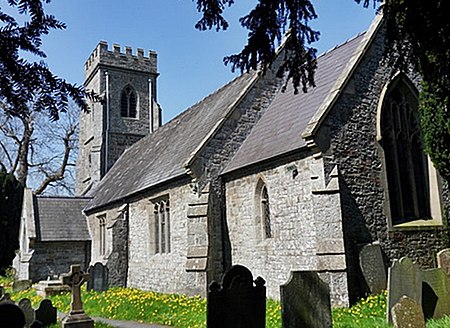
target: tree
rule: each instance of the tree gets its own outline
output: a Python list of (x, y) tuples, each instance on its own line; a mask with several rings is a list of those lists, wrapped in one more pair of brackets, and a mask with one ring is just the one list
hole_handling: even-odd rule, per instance
[(14, 117), (26, 116), (30, 110), (30, 104), (32, 104), (32, 111), (45, 111), (54, 119), (58, 118), (60, 112), (68, 109), (68, 101), (71, 97), (80, 107), (85, 108), (83, 89), (69, 83), (53, 74), (44, 62), (30, 62), (21, 55), (26, 52), (39, 58), (45, 58), (45, 53), (41, 50), (42, 36), (48, 34), (51, 29), (64, 29), (65, 25), (53, 16), (45, 14), (43, 4), (51, 0), (6, 0), (9, 6), (16, 9), (23, 23), (19, 24), (18, 20), (0, 9), (0, 102), (5, 112)]
[(50, 189), (54, 193), (68, 193), (73, 194), (74, 186), (74, 169), (77, 152), (79, 108), (72, 106), (68, 111), (61, 113), (59, 121), (51, 121), (46, 114), (41, 112), (29, 111), (18, 116), (13, 116), (2, 113), (0, 117), (0, 160), (7, 168), (7, 173), (15, 175), (20, 184), (33, 187), (35, 194), (40, 194)]
[[(380, 0), (353, 0), (367, 8), (371, 4), (383, 12), (387, 28), (387, 51), (396, 51), (399, 55), (392, 64), (400, 68), (409, 65), (415, 67), (422, 76), (422, 87), (419, 106), (422, 114), (422, 132), (424, 139), (425, 149), (444, 179), (450, 182), (450, 26), (450, 21), (447, 17), (450, 5), (449, 0), (385, 0), (382, 5)], [(318, 39), (320, 33), (309, 26), (309, 22), (317, 17), (311, 0), (258, 0), (256, 7), (240, 20), (241, 25), (249, 30), (247, 44), (239, 54), (232, 55), (224, 58), (225, 64), (230, 64), (232, 70), (248, 71), (261, 65), (263, 71), (270, 67), (275, 57), (275, 50), (287, 30), (290, 36), (287, 40), (285, 62), (277, 73), (281, 76), (287, 73), (288, 81), (291, 79), (296, 93), (300, 85), (305, 93), (314, 83), (314, 73), (316, 66), (316, 49), (309, 45)], [(224, 8), (233, 4), (235, 0), (196, 0), (198, 11), (202, 13), (202, 18), (196, 23), (196, 28), (202, 30), (214, 28), (218, 30), (228, 28), (228, 23), (223, 16)]]
[(23, 186), (18, 182), (13, 174), (8, 174), (4, 166), (0, 164), (0, 250), (0, 274), (4, 274), (4, 269), (11, 264), (14, 257), (15, 250), (19, 248), (18, 240), (17, 236), (19, 235), (20, 215), (23, 193)]

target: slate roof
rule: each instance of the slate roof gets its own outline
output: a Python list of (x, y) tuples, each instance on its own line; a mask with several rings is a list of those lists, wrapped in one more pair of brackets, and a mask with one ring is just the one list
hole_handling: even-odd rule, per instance
[(363, 40), (364, 33), (354, 38), (318, 57), (318, 64), (315, 74), (315, 81), (316, 87), (312, 88), (306, 93), (300, 92), (294, 96), (291, 82), (284, 93), (280, 91), (275, 98), (224, 171), (227, 173), (294, 151), (306, 146), (305, 141), (301, 136), (310, 121), (319, 110), (321, 106), (331, 92), (336, 82)]
[(110, 204), (145, 190), (166, 181), (182, 176), (186, 174), (184, 166), (218, 125), (224, 120), (239, 98), (244, 95), (254, 82), (257, 76), (255, 72), (242, 75), (235, 79), (159, 128), (155, 132), (139, 141), (128, 149), (119, 159), (101, 181), (93, 193), (95, 197), (84, 210), (88, 212), (105, 205)]
[(52, 197), (36, 196), (34, 199), (34, 210), (36, 230), (36, 239), (39, 241), (86, 241), (91, 240), (87, 225), (86, 218), (82, 212), (83, 208), (88, 204), (91, 198), (67, 197)]

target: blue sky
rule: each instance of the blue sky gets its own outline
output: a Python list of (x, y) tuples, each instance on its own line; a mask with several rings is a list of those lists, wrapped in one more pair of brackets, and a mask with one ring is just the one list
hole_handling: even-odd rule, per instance
[[(47, 55), (46, 61), (53, 72), (73, 83), (82, 84), (84, 77), (84, 63), (99, 41), (104, 40), (111, 44), (117, 43), (124, 47), (143, 48), (145, 52), (155, 50), (158, 54), (158, 101), (162, 107), (165, 122), (211, 93), (234, 77), (229, 67), (224, 66), (222, 60), (224, 56), (239, 52), (246, 42), (247, 31), (239, 26), (238, 19), (255, 6), (256, 0), (236, 0), (234, 5), (226, 10), (225, 15), (231, 26), (226, 32), (205, 31), (201, 32), (193, 28), (200, 16), (196, 11), (196, 4), (190, 0), (53, 0), (47, 7), (47, 12), (53, 14), (67, 25), (67, 29), (62, 31), (52, 31), (44, 39), (43, 48)], [(321, 53), (367, 29), (376, 13), (373, 8), (365, 9), (351, 0), (314, 0), (314, 4), (319, 17), (312, 25), (321, 32), (320, 41), (315, 44)]]

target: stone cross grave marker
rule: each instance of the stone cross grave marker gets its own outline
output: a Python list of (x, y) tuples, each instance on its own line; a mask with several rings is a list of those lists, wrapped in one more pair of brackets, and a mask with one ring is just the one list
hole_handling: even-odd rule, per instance
[(389, 324), (392, 324), (391, 309), (399, 301), (402, 296), (407, 296), (419, 304), (422, 304), (422, 274), (420, 269), (409, 257), (404, 257), (399, 260), (395, 260), (388, 271), (388, 286), (387, 309), (387, 320)]
[(331, 310), (330, 291), (328, 285), (322, 281), (316, 272), (310, 271), (292, 271), (289, 279), (287, 283), (280, 286), (280, 290), (282, 313), (282, 328), (289, 328), (304, 327), (313, 328), (332, 328), (332, 323)]
[(31, 326), (35, 319), (35, 312), (32, 306), (31, 302), (28, 298), (24, 298), (20, 300), (18, 304), (19, 306), (22, 310), (24, 314), (25, 320), (25, 328), (29, 328)]
[(442, 268), (435, 269), (422, 270), (422, 308), (426, 319), (430, 318), (437, 319), (450, 314), (450, 291), (449, 278)]
[(361, 249), (359, 257), (361, 270), (371, 294), (378, 294), (382, 291), (386, 289), (387, 285), (387, 275), (382, 253), (381, 247), (379, 243), (374, 243), (365, 245)]
[(48, 326), (57, 322), (57, 311), (56, 307), (53, 307), (51, 300), (47, 299), (43, 299), (40, 303), (38, 309), (36, 309), (35, 313), (35, 317), (36, 321), (38, 321), (44, 326)]
[(437, 257), (438, 267), (443, 269), (443, 270), (450, 278), (450, 250), (448, 247), (447, 249), (441, 250), (437, 255)]
[(83, 309), (81, 295), (81, 286), (87, 279), (90, 276), (81, 271), (80, 265), (71, 265), (69, 273), (63, 275), (62, 278), (63, 284), (67, 285), (71, 287), (71, 309), (68, 316), (63, 319), (62, 326), (63, 328), (70, 327), (89, 328), (93, 328), (95, 322), (85, 314)]
[(4, 302), (0, 304), (0, 327), (15, 328), (23, 328), (26, 322), (24, 314), (20, 307), (11, 302)]
[(231, 327), (254, 328), (265, 328), (266, 287), (264, 286), (265, 282), (260, 276), (254, 282), (252, 274), (246, 267), (239, 265), (234, 265), (224, 275), (221, 285), (216, 282), (210, 284), (207, 301), (207, 327), (212, 328), (227, 328)]
[(422, 311), (421, 305), (416, 302), (412, 299), (406, 296), (400, 298), (399, 302), (394, 305), (391, 311), (392, 315), (393, 323), (395, 328), (425, 328), (426, 326), (424, 315)]
[(89, 273), (89, 279), (87, 282), (87, 290), (92, 290), (101, 292), (102, 291), (106, 291), (108, 288), (108, 270), (107, 266), (106, 266), (101, 263), (98, 262), (93, 265), (95, 266), (90, 266), (88, 271)]

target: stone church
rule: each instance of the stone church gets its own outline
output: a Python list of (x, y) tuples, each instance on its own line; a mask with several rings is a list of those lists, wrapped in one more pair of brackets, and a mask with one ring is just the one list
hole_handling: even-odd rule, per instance
[[(86, 63), (86, 88), (100, 95), (103, 101), (92, 102), (90, 112), (81, 114), (79, 158), (77, 164), (77, 190), (80, 196), (87, 195), (93, 197), (83, 210), (91, 238), (90, 263), (102, 262), (110, 268), (110, 284), (148, 289), (161, 292), (205, 295), (209, 282), (220, 280), (225, 270), (233, 264), (242, 264), (267, 281), (268, 297), (279, 298), (279, 285), (286, 282), (291, 270), (314, 270), (329, 284), (334, 306), (346, 306), (368, 290), (360, 268), (359, 253), (364, 244), (379, 243), (385, 260), (372, 265), (385, 268), (393, 259), (408, 255), (425, 267), (433, 266), (434, 254), (448, 246), (448, 190), (422, 149), (417, 110), (419, 77), (415, 71), (396, 71), (386, 59), (382, 19), (377, 17), (368, 31), (321, 55), (315, 77), (316, 87), (295, 96), (290, 84), (282, 93), (284, 82), (273, 73), (250, 72), (236, 78), (162, 126), (161, 110), (157, 102), (157, 55), (152, 51), (146, 57), (139, 48), (136, 55), (128, 47), (123, 54), (116, 44), (111, 51), (105, 42), (99, 44)], [(273, 69), (285, 58), (282, 46)]]

